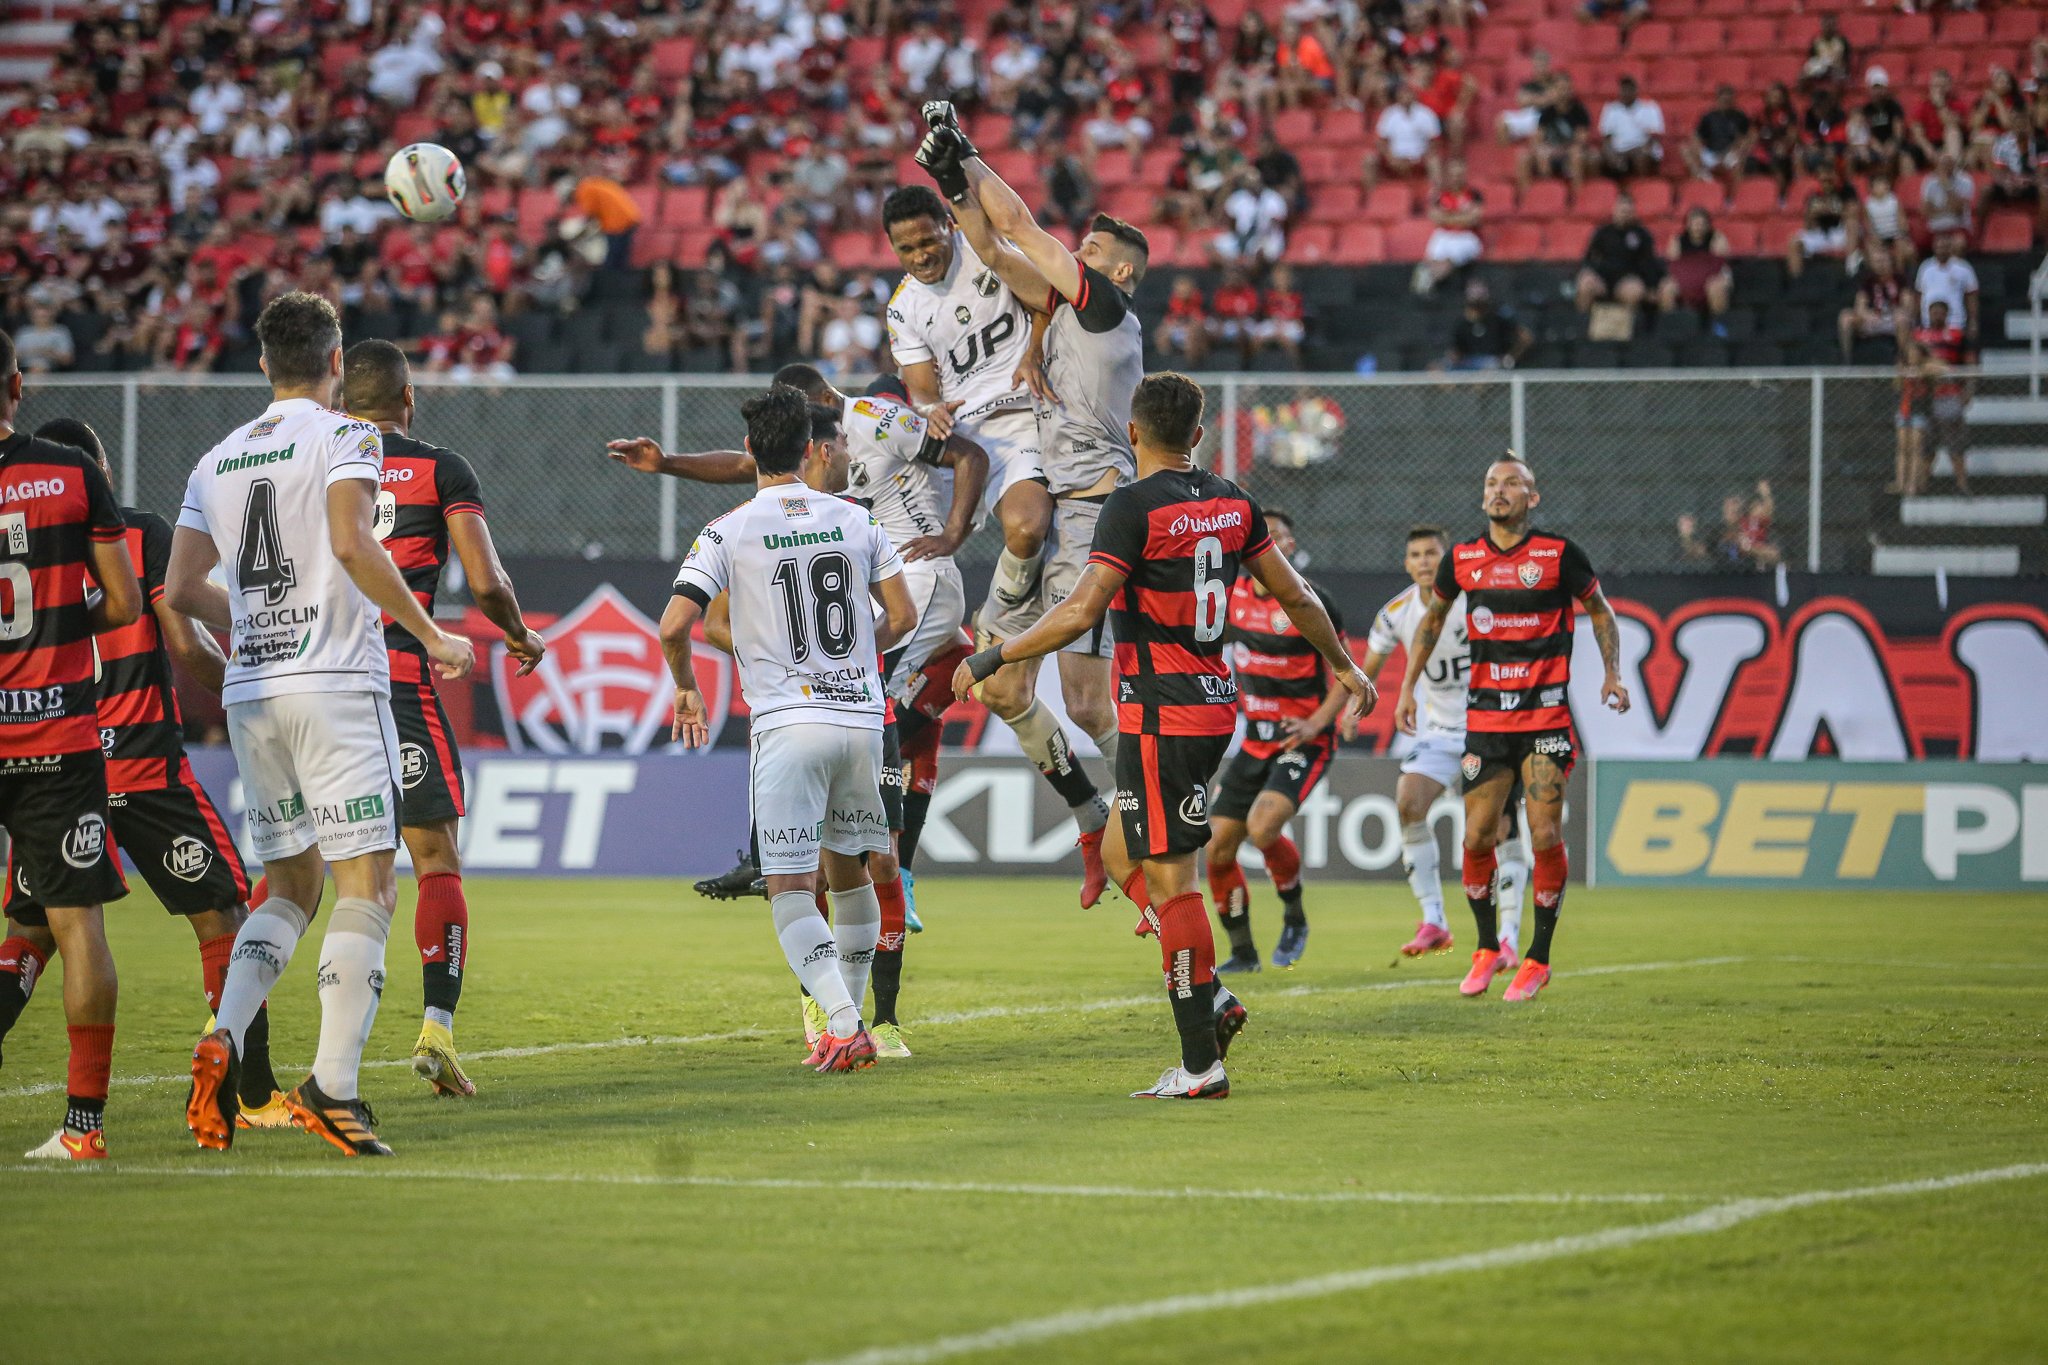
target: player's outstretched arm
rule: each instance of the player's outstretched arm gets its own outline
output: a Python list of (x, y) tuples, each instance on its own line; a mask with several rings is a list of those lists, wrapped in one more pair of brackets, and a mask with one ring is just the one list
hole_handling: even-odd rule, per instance
[(1453, 599), (1447, 599), (1433, 591), (1427, 595), (1425, 615), (1418, 624), (1414, 637), (1408, 644), (1408, 659), (1396, 705), (1395, 724), (1403, 734), (1416, 733), (1416, 708), (1415, 688), (1442, 634)]
[(699, 604), (689, 593), (677, 592), (670, 600), (659, 626), (660, 643), (676, 689), (671, 737), (689, 748), (701, 747), (709, 742), (710, 736), (704, 701), (696, 683), (692, 659), (691, 634), (703, 611)]
[(954, 470), (953, 495), (945, 528), (939, 535), (917, 537), (902, 547), (902, 558), (907, 562), (950, 556), (958, 551), (972, 531), (975, 517), (987, 479), (988, 461), (985, 450), (977, 443), (956, 434), (947, 438), (936, 461), (937, 466)]
[(971, 248), (984, 265), (993, 270), (1019, 301), (1036, 314), (1046, 314), (1052, 306), (1052, 287), (1045, 276), (1022, 251), (997, 232), (972, 190), (970, 181), (970, 193), (953, 203), (955, 216)]
[(474, 664), (474, 645), (467, 637), (451, 634), (438, 627), (410, 591), (396, 565), (376, 535), (374, 521), (376, 484), (369, 478), (344, 477), (328, 485), (327, 494), (330, 548), (353, 582), (378, 608), (421, 641), (444, 678), (455, 679), (468, 675)]
[(474, 602), (486, 618), (502, 632), (508, 652), (519, 662), (518, 677), (531, 673), (545, 655), (544, 637), (526, 625), (512, 583), (503, 566), (485, 519), (471, 512), (458, 512), (446, 518), (449, 537), (460, 559)]
[(885, 653), (915, 630), (918, 620), (917, 608), (901, 573), (894, 573), (871, 584), (871, 594), (884, 609), (884, 618), (876, 626), (876, 646), (878, 652)]
[(1621, 680), (1618, 621), (1603, 592), (1596, 586), (1584, 601), (1604, 669), (1601, 697), (1604, 703), (1617, 713), (1625, 713), (1631, 706), (1629, 691)]
[(613, 440), (607, 443), (608, 458), (629, 468), (644, 472), (662, 474), (690, 481), (715, 484), (741, 484), (755, 482), (756, 472), (752, 457), (744, 451), (724, 451), (666, 454), (654, 439), (642, 437)]
[(232, 609), (226, 591), (208, 578), (218, 563), (217, 546), (209, 533), (184, 526), (174, 528), (172, 546), (165, 575), (165, 602), (174, 611), (220, 631), (232, 630)]
[(970, 656), (959, 665), (953, 679), (954, 695), (962, 699), (1005, 664), (1021, 662), (1053, 653), (1097, 627), (1127, 577), (1097, 562), (1088, 564), (1072, 593), (1021, 635)]
[(101, 589), (101, 595), (88, 613), (94, 632), (121, 628), (138, 620), (142, 609), (142, 594), (125, 536), (117, 540), (91, 542), (89, 554), (92, 576)]
[(977, 156), (963, 164), (971, 196), (977, 201), (993, 232), (1015, 248), (1053, 290), (1070, 301), (1080, 297), (1082, 280), (1081, 265), (1068, 248), (1041, 225), (1023, 199)]
[(1318, 597), (1288, 559), (1270, 546), (1244, 567), (1278, 601), (1301, 634), (1320, 653), (1332, 669), (1337, 687), (1341, 687), (1352, 699), (1351, 715), (1368, 715), (1378, 702), (1375, 686), (1354, 661), (1343, 638)]

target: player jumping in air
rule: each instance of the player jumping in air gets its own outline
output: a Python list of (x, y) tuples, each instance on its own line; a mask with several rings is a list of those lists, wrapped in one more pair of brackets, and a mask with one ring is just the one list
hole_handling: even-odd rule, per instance
[[(1038, 590), (1024, 601), (992, 603), (979, 619), (981, 643), (1016, 637), (1076, 589), (1107, 496), (1134, 477), (1135, 458), (1127, 436), (1133, 392), (1143, 376), (1143, 330), (1130, 299), (1148, 267), (1149, 247), (1141, 230), (1101, 214), (1074, 252), (1043, 228), (1020, 196), (981, 161), (947, 101), (923, 107), (930, 131), (916, 155), (948, 200), (972, 250), (1025, 307), (1050, 317), (1043, 334), (1043, 367), (1035, 389), (1039, 456), (1055, 511)], [(1100, 628), (1062, 648), (1058, 662), (1061, 691), (1070, 716), (1090, 734), (1115, 773), (1118, 730), (1112, 697), (1111, 638)], [(978, 690), (984, 705), (1011, 724), (1035, 759), (1032, 717), (1044, 714), (1035, 699), (1037, 663), (996, 674)], [(1090, 826), (1098, 817), (1094, 800), (1078, 802), (1078, 784), (1068, 796), (1081, 828), (1086, 871), (1081, 904), (1092, 906), (1107, 880), (1094, 855), (1101, 836)], [(1045, 744), (1053, 745), (1051, 776), (1071, 762), (1055, 726), (1044, 716)]]
[[(96, 685), (101, 748), (106, 760), (112, 842), (132, 858), (145, 881), (170, 913), (184, 917), (198, 939), (203, 991), (209, 1010), (217, 1008), (236, 934), (246, 917), (250, 892), (241, 856), (214, 804), (198, 783), (186, 755), (172, 671), (172, 660), (216, 694), (221, 689), (226, 659), (211, 635), (164, 602), (164, 579), (172, 537), (171, 525), (153, 514), (123, 507), (128, 552), (139, 570), (147, 609), (136, 621), (95, 638), (101, 676)], [(11, 1026), (55, 948), (45, 910), (30, 891), (24, 869), (16, 869), (7, 894), (8, 939), (0, 951), (0, 978), (12, 971), (20, 987), (0, 979), (0, 1036)], [(260, 1008), (247, 1033), (248, 1053), (240, 1075), (238, 1124), (247, 1127), (285, 1127), (291, 1123), (269, 1061), (267, 1009)], [(37, 437), (83, 451), (112, 483), (104, 445), (90, 426), (71, 418), (42, 423)]]
[[(84, 452), (13, 429), (24, 388), (12, 336), (0, 331), (0, 583), (0, 816), (20, 878), (41, 907), (63, 964), (64, 1005), (70, 1046), (64, 1120), (49, 1141), (26, 1154), (34, 1159), (101, 1159), (107, 1156), (103, 1127), (115, 1024), (117, 977), (104, 929), (103, 904), (127, 894), (108, 824), (107, 764), (101, 747), (94, 681), (93, 635), (125, 628), (140, 618), (143, 604), (119, 507), (101, 469)], [(25, 999), (36, 974), (13, 938), (0, 946), (1, 989), (14, 984)]]
[[(1466, 696), (1471, 659), (1465, 601), (1453, 602), (1437, 643), (1418, 684), (1423, 695), (1414, 747), (1402, 761), (1396, 795), (1405, 871), (1423, 914), (1413, 938), (1399, 950), (1409, 958), (1449, 950), (1454, 942), (1445, 915), (1438, 845), (1428, 823), (1428, 812), (1439, 797), (1457, 781), (1460, 759), (1465, 750)], [(1414, 581), (1379, 610), (1368, 636), (1368, 654), (1361, 667), (1376, 680), (1394, 648), (1410, 646), (1429, 605), (1440, 563), (1449, 547), (1448, 535), (1435, 526), (1419, 525), (1408, 532), (1403, 566)], [(1519, 778), (1507, 801), (1496, 851), (1498, 874), (1496, 886), (1501, 954), (1495, 966), (1503, 973), (1517, 969), (1523, 896), (1527, 873), (1521, 841), (1513, 835)]]
[(1195, 467), (1192, 452), (1201, 440), (1202, 389), (1186, 376), (1168, 373), (1146, 378), (1133, 395), (1127, 436), (1136, 449), (1138, 480), (1113, 491), (1103, 506), (1090, 560), (1072, 594), (1019, 637), (981, 651), (962, 664), (953, 682), (958, 697), (1003, 665), (1048, 654), (1094, 630), (1113, 612), (1120, 743), (1117, 747), (1118, 818), (1105, 845), (1105, 858), (1160, 940), (1166, 985), (1181, 1043), (1181, 1061), (1135, 1098), (1221, 1098), (1230, 1093), (1222, 1059), (1247, 1018), (1243, 1008), (1215, 979), (1214, 937), (1196, 882), (1195, 854), (1209, 843), (1208, 787), (1235, 731), (1237, 691), (1225, 658), (1228, 595), (1241, 568), (1259, 580), (1331, 667), (1358, 711), (1371, 708), (1375, 695), (1314, 593), (1274, 545), (1257, 503), (1234, 483)]
[(1484, 996), (1501, 963), (1496, 921), (1496, 845), (1504, 810), (1518, 774), (1524, 786), (1533, 868), (1536, 932), (1503, 998), (1512, 1001), (1531, 1000), (1550, 980), (1549, 958), (1568, 871), (1563, 832), (1564, 791), (1576, 750), (1568, 697), (1575, 601), (1586, 607), (1604, 667), (1601, 699), (1616, 712), (1627, 711), (1630, 696), (1619, 678), (1619, 629), (1587, 555), (1567, 538), (1531, 528), (1528, 517), (1540, 499), (1529, 465), (1510, 454), (1487, 469), (1482, 505), (1490, 523), (1485, 534), (1454, 546), (1438, 567), (1427, 612), (1414, 633), (1394, 719), (1404, 734), (1416, 732), (1416, 689), (1440, 642), (1454, 602), (1465, 597), (1471, 649), (1465, 749), (1461, 762), (1465, 809), (1463, 883), (1480, 942), (1459, 991), (1468, 996)]
[[(1259, 971), (1261, 963), (1251, 930), (1248, 889), (1237, 852), (1247, 836), (1260, 851), (1283, 906), (1283, 928), (1272, 959), (1275, 967), (1292, 967), (1303, 954), (1308, 935), (1301, 885), (1299, 851), (1284, 829), (1326, 771), (1337, 746), (1332, 730), (1349, 696), (1324, 659), (1258, 579), (1246, 573), (1234, 582), (1229, 601), (1226, 640), (1230, 644), (1246, 732), (1238, 750), (1223, 766), (1210, 812), (1212, 832), (1206, 855), (1211, 896), (1231, 942), (1231, 958), (1216, 968), (1219, 973)], [(1276, 552), (1291, 563), (1296, 547), (1291, 516), (1269, 508), (1263, 513)], [(1326, 593), (1309, 584), (1340, 636), (1342, 617)]]
[[(859, 1016), (881, 930), (881, 905), (862, 856), (891, 851), (882, 797), (884, 698), (877, 655), (914, 631), (917, 616), (899, 555), (872, 514), (838, 496), (847, 485), (848, 458), (835, 411), (813, 407), (800, 390), (778, 384), (745, 404), (746, 448), (758, 472), (756, 497), (709, 524), (692, 545), (661, 623), (662, 646), (676, 686), (674, 736), (691, 748), (708, 743), (707, 712), (692, 665), (691, 631), (714, 598), (729, 591), (734, 652), (751, 715), (750, 810), (758, 835), (776, 932), (790, 967), (829, 1019), (809, 1061), (820, 1073), (866, 1068), (877, 1058), (876, 1043)], [(819, 913), (813, 891), (821, 863), (835, 914), (830, 926)], [(877, 628), (868, 598), (882, 604), (885, 622)]]
[[(219, 1026), (195, 1047), (186, 1122), (202, 1147), (226, 1150), (234, 1140), (236, 1084), (251, 1020), (293, 957), (332, 871), (337, 896), (319, 956), (320, 1036), (311, 1076), (284, 1099), (297, 1125), (349, 1155), (390, 1155), (358, 1086), (361, 1059), (384, 983), (385, 945), (394, 908), (401, 758), (389, 705), (390, 673), (379, 609), (416, 636), (445, 678), (466, 676), (475, 661), (471, 642), (436, 627), (379, 541), (375, 519), (384, 448), (377, 427), (331, 408), (343, 365), (339, 318), (325, 298), (294, 291), (268, 303), (255, 324), (275, 400), (259, 418), (238, 428), (200, 460), (189, 481), (167, 568), (166, 598), (172, 608), (231, 634), (222, 700), (269, 895), (240, 929), (217, 1013)], [(218, 565), (227, 584), (226, 600), (206, 582)]]
[[(348, 415), (374, 424), (382, 435), (384, 457), (376, 530), (421, 607), (429, 613), (451, 550), (459, 557), (468, 587), (479, 611), (499, 629), (521, 676), (537, 667), (546, 649), (542, 637), (528, 627), (488, 529), (476, 474), (464, 456), (411, 437), (416, 399), (404, 353), (389, 341), (367, 340), (354, 345), (345, 356), (342, 393)], [(471, 941), (456, 827), (465, 810), (464, 777), (455, 737), (434, 687), (431, 660), (419, 640), (387, 615), (384, 630), (391, 682), (391, 710), (399, 744), (401, 835), (411, 856), (418, 892), (413, 931), (422, 962), (424, 1020), (413, 1054), (413, 1070), (440, 1095), (465, 1097), (475, 1094), (456, 1053), (452, 1031)]]

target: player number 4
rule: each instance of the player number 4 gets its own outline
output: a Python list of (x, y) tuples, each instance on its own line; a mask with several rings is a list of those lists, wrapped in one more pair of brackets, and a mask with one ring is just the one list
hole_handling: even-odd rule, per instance
[(293, 561), (284, 555), (277, 517), (275, 485), (270, 479), (258, 479), (251, 485), (245, 510), (244, 528), (238, 561), (237, 581), (242, 592), (262, 591), (266, 606), (275, 607), (281, 604), (297, 580)]
[(1201, 642), (1214, 641), (1222, 635), (1226, 618), (1228, 586), (1220, 575), (1224, 559), (1223, 547), (1219, 538), (1206, 535), (1197, 542), (1194, 555), (1195, 639)]

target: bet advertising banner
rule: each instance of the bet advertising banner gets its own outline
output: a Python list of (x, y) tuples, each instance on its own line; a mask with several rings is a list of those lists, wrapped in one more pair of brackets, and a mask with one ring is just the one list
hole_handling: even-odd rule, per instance
[(1596, 884), (2009, 890), (2048, 886), (2048, 769), (2037, 765), (1957, 762), (1761, 764), (1734, 760), (1701, 760), (1683, 763), (1598, 762), (1591, 775), (1597, 835)]

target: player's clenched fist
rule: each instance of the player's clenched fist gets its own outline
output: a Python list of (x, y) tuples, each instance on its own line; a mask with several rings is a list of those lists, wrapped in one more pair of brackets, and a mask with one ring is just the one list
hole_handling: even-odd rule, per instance
[(1378, 695), (1375, 685), (1361, 670), (1354, 668), (1338, 676), (1337, 681), (1350, 695), (1351, 700), (1346, 709), (1348, 715), (1355, 718), (1370, 714), (1377, 705)]
[(474, 644), (468, 637), (436, 630), (436, 637), (424, 642), (442, 677), (452, 680), (467, 676), (474, 667)]

